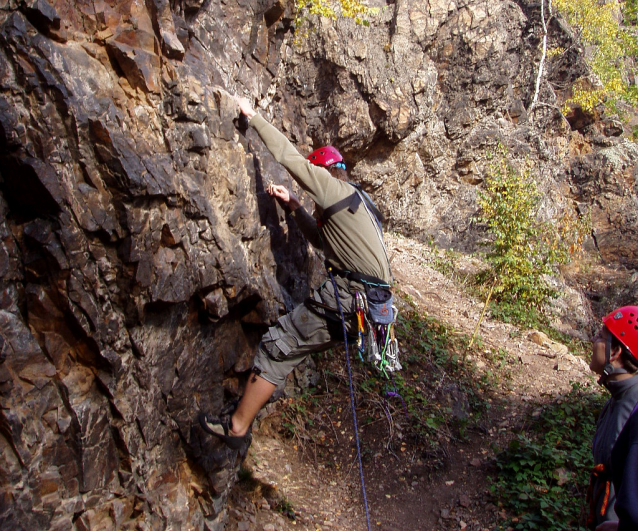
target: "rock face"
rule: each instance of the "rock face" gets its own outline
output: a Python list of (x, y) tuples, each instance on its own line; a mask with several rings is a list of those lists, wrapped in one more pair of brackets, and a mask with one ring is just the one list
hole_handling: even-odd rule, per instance
[[(225, 521), (225, 501), (243, 453), (231, 452), (202, 434), (195, 421), (199, 409), (215, 412), (239, 393), (263, 330), (305, 297), (320, 264), (289, 217), (264, 191), (269, 180), (289, 185), (292, 179), (275, 162), (239, 114), (229, 93), (246, 94), (305, 152), (325, 142), (341, 148), (354, 177), (372, 193), (395, 229), (471, 249), (481, 233), (472, 221), (486, 153), (500, 142), (537, 165), (539, 182), (547, 192), (546, 212), (593, 204), (595, 244), (604, 259), (637, 267), (635, 145), (618, 136), (619, 122), (568, 123), (554, 107), (565, 98), (546, 81), (566, 84), (587, 71), (578, 55), (551, 64), (540, 95), (545, 104), (528, 115), (538, 58), (539, 6), (497, 1), (493, 4), (403, 1), (381, 6), (368, 28), (347, 20), (309, 19), (294, 33), (294, 4), (284, 1), (133, 0), (129, 1), (4, 0), (0, 2), (0, 428), (1, 527), (9, 529), (222, 529)], [(555, 44), (570, 42), (569, 32), (555, 20), (549, 32)]]

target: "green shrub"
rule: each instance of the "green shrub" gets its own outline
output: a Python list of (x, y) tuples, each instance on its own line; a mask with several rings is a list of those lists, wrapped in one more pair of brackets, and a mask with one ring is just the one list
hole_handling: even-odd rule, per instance
[(531, 309), (542, 312), (546, 303), (557, 294), (548, 281), (549, 276), (554, 275), (556, 266), (568, 262), (579, 249), (589, 226), (588, 218), (569, 213), (558, 219), (543, 221), (539, 219), (541, 195), (533, 178), (531, 165), (526, 163), (521, 172), (507, 161), (507, 151), (500, 145), (498, 152), (492, 156), (492, 163), (489, 168), (484, 189), (479, 195), (480, 221), (486, 224), (492, 238), (490, 251), (486, 257), (491, 267), (477, 277), (484, 291), (491, 290), (494, 302), (510, 308), (514, 313)]
[(318, 15), (333, 19), (336, 19), (339, 14), (341, 17), (353, 19), (357, 24), (362, 24), (367, 25), (367, 21), (366, 16), (376, 13), (379, 9), (370, 8), (363, 2), (356, 0), (296, 0), (296, 6), (299, 13), (305, 13), (309, 15)]

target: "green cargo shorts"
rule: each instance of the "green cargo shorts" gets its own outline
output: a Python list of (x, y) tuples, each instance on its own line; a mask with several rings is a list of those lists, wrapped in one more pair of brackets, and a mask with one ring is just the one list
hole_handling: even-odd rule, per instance
[[(259, 375), (269, 382), (277, 386), (282, 385), (289, 373), (311, 353), (321, 352), (344, 343), (343, 328), (340, 322), (329, 319), (321, 309), (310, 308), (307, 303), (303, 303), (287, 314), (278, 319), (276, 325), (271, 327), (263, 336), (255, 357), (254, 366), (260, 371)], [(354, 314), (355, 291), (364, 291), (362, 284), (340, 277), (334, 277), (338, 287), (339, 298), (344, 314)], [(338, 311), (332, 282), (329, 278), (319, 289), (313, 291), (311, 298)], [(349, 336), (356, 335), (356, 316), (350, 315), (346, 320), (346, 331)]]

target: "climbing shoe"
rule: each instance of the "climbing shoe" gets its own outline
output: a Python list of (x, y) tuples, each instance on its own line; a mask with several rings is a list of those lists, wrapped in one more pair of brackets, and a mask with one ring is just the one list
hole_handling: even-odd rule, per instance
[(234, 450), (240, 450), (250, 438), (250, 429), (244, 436), (235, 436), (229, 435), (232, 424), (230, 415), (226, 414), (219, 417), (213, 416), (200, 411), (199, 418), (199, 422), (202, 429), (206, 432), (220, 439), (230, 448)]

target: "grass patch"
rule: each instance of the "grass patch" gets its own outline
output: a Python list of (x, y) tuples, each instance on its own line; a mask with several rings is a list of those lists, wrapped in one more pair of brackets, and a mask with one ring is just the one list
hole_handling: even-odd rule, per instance
[(294, 507), (290, 501), (284, 497), (276, 504), (274, 510), (280, 513), (284, 516), (293, 521), (296, 519), (296, 515)]

